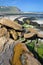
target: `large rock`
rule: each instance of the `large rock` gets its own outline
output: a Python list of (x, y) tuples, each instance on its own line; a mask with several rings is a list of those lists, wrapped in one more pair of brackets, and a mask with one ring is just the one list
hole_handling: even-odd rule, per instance
[(12, 59), (13, 53), (13, 48), (15, 44), (14, 40), (11, 39), (7, 40), (7, 38), (2, 37), (0, 40), (1, 43), (0, 44), (1, 45), (0, 48), (3, 50), (0, 50), (1, 51), (0, 54), (0, 65), (11, 65), (10, 62), (11, 57)]
[(24, 33), (24, 38), (30, 38), (35, 36), (37, 34), (33, 33)]
[[(0, 46), (1, 50), (3, 45), (3, 49), (0, 53), (0, 65), (12, 65), (10, 64), (15, 65), (42, 65), (38, 62), (39, 61), (35, 59), (33, 54), (28, 50), (24, 43), (21, 43), (17, 41), (16, 43), (14, 40), (13, 40), (9, 38), (7, 41), (7, 38), (4, 37), (0, 38), (1, 40), (0, 41), (1, 41), (3, 42), (1, 42), (2, 46)], [(2, 40), (2, 39), (3, 39), (4, 40)]]
[(38, 62), (39, 61), (35, 59), (33, 55), (27, 48), (24, 43), (20, 43), (20, 42), (17, 44), (16, 45), (14, 48), (14, 51), (11, 63), (13, 65), (42, 65)]
[(10, 20), (10, 19), (9, 19), (4, 18), (0, 19), (0, 24), (7, 26), (16, 30), (22, 30), (22, 26), (16, 22)]

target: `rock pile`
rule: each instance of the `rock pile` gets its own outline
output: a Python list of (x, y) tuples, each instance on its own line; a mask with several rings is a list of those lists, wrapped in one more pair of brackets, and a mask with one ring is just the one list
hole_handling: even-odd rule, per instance
[[(27, 37), (24, 35), (24, 31), (22, 32), (22, 26), (16, 22), (4, 18), (0, 19), (0, 65), (42, 65), (38, 62), (39, 61), (34, 58), (33, 54), (27, 49), (26, 45), (24, 43), (21, 43), (21, 41), (19, 41), (19, 37), (22, 37), (24, 35), (24, 37)], [(31, 37), (32, 35), (30, 35)], [(33, 35), (35, 35), (33, 34)], [(28, 36), (28, 35), (27, 35)], [(18, 42), (19, 41), (19, 42)]]

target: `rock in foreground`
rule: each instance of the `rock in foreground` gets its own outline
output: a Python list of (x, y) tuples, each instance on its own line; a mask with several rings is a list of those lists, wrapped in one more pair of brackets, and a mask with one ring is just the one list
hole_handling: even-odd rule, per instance
[[(2, 25), (0, 26), (0, 65), (41, 65), (40, 62), (38, 62), (38, 60), (35, 59), (34, 56), (29, 50), (29, 49), (27, 49), (26, 45), (25, 45), (25, 43), (21, 43), (21, 41), (18, 39), (21, 38), (22, 39), (22, 37), (24, 37), (24, 40), (26, 38), (27, 41), (27, 38), (33, 37), (36, 34), (36, 32), (34, 34), (32, 29), (32, 33), (29, 33), (28, 34), (20, 30), (22, 30), (22, 26), (16, 22), (13, 22), (13, 21), (6, 19), (3, 18), (0, 20), (0, 25)], [(20, 37), (18, 38), (18, 37)], [(22, 35), (23, 35), (23, 36)], [(12, 38), (13, 37), (13, 38)], [(15, 40), (16, 40), (16, 41)]]
[[(3, 46), (3, 49), (2, 52), (0, 52), (0, 65), (11, 65), (12, 64), (12, 65), (42, 65), (38, 62), (39, 61), (34, 58), (33, 54), (27, 48), (24, 43), (20, 43), (20, 42), (19, 43), (18, 42), (16, 43), (16, 42), (15, 43), (13, 39), (10, 39), (10, 38), (7, 40), (7, 38), (4, 37), (4, 40), (2, 36), (2, 39), (0, 38), (1, 40), (0, 41), (3, 41), (3, 42), (1, 42), (2, 46)], [(3, 39), (3, 40), (2, 39)], [(5, 41), (4, 41), (5, 40)]]
[(35, 59), (33, 55), (27, 48), (24, 43), (19, 43), (14, 47), (14, 51), (12, 61), (12, 65), (42, 65), (38, 62), (39, 61)]

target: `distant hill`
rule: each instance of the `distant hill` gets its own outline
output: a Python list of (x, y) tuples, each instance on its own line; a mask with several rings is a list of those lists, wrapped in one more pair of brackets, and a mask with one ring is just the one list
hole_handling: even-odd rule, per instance
[(12, 6), (0, 6), (0, 14), (8, 14), (6, 13), (11, 14), (9, 13), (14, 14), (18, 13), (17, 14), (19, 13), (23, 13), (22, 12), (19, 8)]

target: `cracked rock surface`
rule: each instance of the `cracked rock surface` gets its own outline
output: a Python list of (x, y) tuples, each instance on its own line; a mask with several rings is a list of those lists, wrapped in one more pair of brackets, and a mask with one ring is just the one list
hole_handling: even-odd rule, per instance
[(14, 40), (10, 39), (7, 40), (5, 37), (1, 37), (0, 39), (1, 43), (0, 48), (0, 65), (10, 65), (10, 60), (13, 54), (13, 48), (15, 44)]

